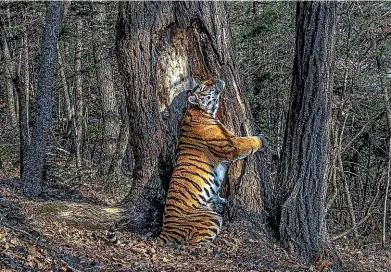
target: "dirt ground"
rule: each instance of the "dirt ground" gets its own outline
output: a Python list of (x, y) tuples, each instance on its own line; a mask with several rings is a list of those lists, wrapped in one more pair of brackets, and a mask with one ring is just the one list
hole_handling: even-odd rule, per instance
[[(10, 175), (0, 177), (0, 271), (284, 271), (332, 271), (330, 266), (322, 266), (328, 263), (320, 261), (315, 265), (307, 266), (302, 264), (271, 240), (265, 232), (261, 232), (249, 222), (231, 222), (225, 223), (221, 233), (215, 243), (189, 252), (169, 247), (157, 245), (155, 238), (140, 236), (134, 233), (123, 231), (119, 234), (121, 241), (119, 245), (110, 244), (105, 238), (107, 228), (118, 216), (119, 210), (108, 205), (112, 201), (102, 192), (102, 187), (73, 179), (65, 183), (51, 182), (45, 185), (44, 198), (32, 201), (22, 197), (19, 179)], [(344, 271), (391, 271), (391, 251), (369, 246), (358, 248), (353, 248), (347, 244), (338, 244), (337, 247), (344, 265)]]

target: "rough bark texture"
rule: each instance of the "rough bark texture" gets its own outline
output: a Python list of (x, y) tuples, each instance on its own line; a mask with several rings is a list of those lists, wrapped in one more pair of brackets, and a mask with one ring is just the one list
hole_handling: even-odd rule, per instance
[(104, 175), (108, 174), (116, 151), (117, 141), (120, 131), (121, 122), (118, 109), (119, 108), (116, 95), (116, 91), (114, 87), (112, 66), (108, 44), (110, 44), (107, 28), (106, 12), (104, 4), (95, 4), (94, 25), (96, 28), (96, 33), (100, 33), (99, 37), (94, 45), (94, 55), (97, 68), (97, 79), (101, 94), (103, 122), (103, 136), (102, 157), (100, 165), (99, 173)]
[(36, 97), (37, 111), (33, 131), (31, 137), (31, 143), (26, 154), (24, 169), (22, 174), (23, 190), (26, 195), (31, 196), (36, 196), (40, 194), (42, 190), (41, 182), (43, 177), (44, 165), (45, 151), (51, 119), (51, 107), (52, 109), (51, 99), (53, 79), (54, 63), (57, 51), (57, 45), (61, 23), (61, 2), (46, 2), (46, 18), (43, 33), (41, 48), (40, 68), (39, 73), (37, 93)]
[[(130, 214), (132, 225), (137, 228), (143, 227), (151, 223), (153, 217), (158, 218), (155, 223), (160, 224), (165, 195), (175, 158), (179, 130), (184, 111), (187, 105), (186, 90), (195, 87), (194, 78), (206, 79), (211, 76), (223, 79), (227, 86), (223, 95), (218, 116), (222, 123), (238, 135), (252, 135), (251, 120), (249, 108), (240, 89), (240, 85), (236, 71), (231, 33), (227, 19), (226, 4), (221, 2), (132, 2), (120, 4), (117, 37), (118, 60), (127, 96), (130, 125), (130, 143), (133, 149), (135, 163), (133, 179), (134, 183), (125, 201), (132, 207)], [(259, 175), (254, 163), (255, 157), (231, 165), (229, 176), (229, 185), (230, 215), (235, 218), (242, 216), (258, 214), (262, 209), (260, 199)]]
[(327, 234), (325, 216), (326, 182), (325, 177), (325, 171), (329, 150), (329, 126), (330, 106), (329, 97), (331, 92), (335, 20), (336, 16), (335, 2), (298, 2), (296, 16), (297, 20), (296, 25), (297, 36), (290, 104), (278, 178), (279, 194), (276, 200), (277, 210), (277, 222), (281, 241), (302, 256), (304, 260), (313, 263), (316, 257), (323, 255), (327, 246)]

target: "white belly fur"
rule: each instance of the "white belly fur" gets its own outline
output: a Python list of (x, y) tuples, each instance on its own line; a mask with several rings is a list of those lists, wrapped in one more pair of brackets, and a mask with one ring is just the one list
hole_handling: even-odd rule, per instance
[[(213, 191), (214, 191), (218, 194), (214, 195), (208, 195), (204, 190), (202, 193), (203, 197), (209, 202), (211, 200), (218, 203), (226, 203), (226, 200), (220, 197), (219, 194), (220, 189), (225, 177), (226, 176), (229, 165), (228, 161), (223, 161), (217, 165), (213, 170), (214, 174), (214, 182), (212, 182), (211, 186), (213, 187)], [(211, 192), (211, 191), (208, 187), (208, 191)]]
[(215, 176), (216, 181), (218, 181), (219, 185), (217, 189), (219, 190), (222, 183), (226, 175), (228, 167), (229, 166), (227, 162), (226, 161), (222, 161), (224, 162), (219, 163), (214, 170)]

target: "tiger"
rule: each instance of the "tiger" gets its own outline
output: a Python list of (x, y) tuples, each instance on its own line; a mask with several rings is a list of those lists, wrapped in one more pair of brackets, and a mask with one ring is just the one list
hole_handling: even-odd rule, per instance
[(222, 215), (222, 207), (228, 201), (220, 196), (220, 190), (230, 165), (234, 161), (244, 158), (265, 147), (266, 140), (264, 134), (248, 137), (237, 137), (230, 131), (215, 117), (219, 106), (219, 99), (225, 87), (225, 81), (218, 79), (210, 79), (199, 84), (192, 90), (188, 90), (188, 106), (181, 125), (177, 155), (167, 194), (162, 229), (159, 238), (159, 244), (177, 244), (192, 247), (209, 242), (213, 242), (219, 233), (223, 222)]

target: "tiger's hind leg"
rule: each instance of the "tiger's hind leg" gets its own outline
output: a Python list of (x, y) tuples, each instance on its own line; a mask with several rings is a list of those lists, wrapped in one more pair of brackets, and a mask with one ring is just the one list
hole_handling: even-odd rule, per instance
[(159, 244), (167, 244), (169, 245), (174, 244), (185, 244), (192, 229), (192, 225), (187, 223), (187, 219), (186, 216), (179, 214), (174, 214), (169, 217), (165, 216), (162, 230), (159, 236)]
[(187, 243), (190, 246), (195, 246), (200, 244), (214, 241), (220, 231), (222, 224), (222, 217), (217, 213), (208, 209), (202, 209), (202, 210), (191, 215), (191, 218), (189, 218), (189, 222), (192, 222), (192, 230), (189, 235)]

